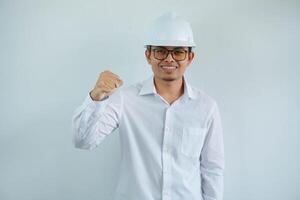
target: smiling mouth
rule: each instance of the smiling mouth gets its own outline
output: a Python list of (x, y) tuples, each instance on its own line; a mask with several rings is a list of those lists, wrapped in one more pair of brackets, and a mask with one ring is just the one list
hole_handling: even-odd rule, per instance
[(170, 72), (175, 70), (179, 67), (177, 66), (170, 66), (164, 65), (166, 66), (161, 66), (161, 68), (165, 71), (169, 71), (167, 72), (171, 71)]

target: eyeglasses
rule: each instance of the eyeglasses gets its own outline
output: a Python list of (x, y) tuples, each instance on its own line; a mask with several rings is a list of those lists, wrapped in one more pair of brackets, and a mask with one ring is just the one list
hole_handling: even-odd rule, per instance
[(188, 51), (180, 47), (179, 48), (175, 48), (171, 50), (166, 49), (168, 48), (161, 47), (157, 47), (159, 48), (152, 48), (152, 50), (154, 53), (154, 58), (155, 58), (159, 60), (163, 60), (167, 58), (169, 54), (170, 52), (172, 56), (172, 58), (176, 61), (181, 61), (185, 59)]

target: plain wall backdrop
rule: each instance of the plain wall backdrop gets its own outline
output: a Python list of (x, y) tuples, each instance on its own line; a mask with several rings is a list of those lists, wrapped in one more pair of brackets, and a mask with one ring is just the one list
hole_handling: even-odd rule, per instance
[(174, 11), (190, 22), (193, 29), (196, 45), (196, 58), (186, 73), (192, 84), (214, 97), (219, 105), (222, 118), (224, 131), (226, 164), (225, 173), (225, 200), (300, 200), (300, 78), (300, 0), (231, 0), (227, 1), (215, 0), (159, 0), (130, 0), (126, 1), (108, 0), (75, 1), (61, 0), (48, 1), (44, 0), (0, 0), (0, 173), (0, 200), (110, 200), (116, 181), (120, 153), (118, 131), (113, 132), (98, 148), (92, 151), (75, 149), (72, 143), (71, 120), (74, 110), (81, 104), (88, 93), (94, 86), (100, 72), (110, 70), (119, 75), (127, 86), (149, 77), (152, 72), (144, 57), (143, 36), (148, 24), (154, 19), (167, 11)]

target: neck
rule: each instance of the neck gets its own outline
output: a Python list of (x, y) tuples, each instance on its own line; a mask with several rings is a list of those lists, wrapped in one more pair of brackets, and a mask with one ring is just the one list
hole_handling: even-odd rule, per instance
[(174, 101), (180, 97), (184, 92), (183, 76), (182, 78), (181, 78), (170, 81), (167, 81), (154, 77), (154, 82), (156, 89), (157, 93), (161, 96), (165, 98), (169, 103)]

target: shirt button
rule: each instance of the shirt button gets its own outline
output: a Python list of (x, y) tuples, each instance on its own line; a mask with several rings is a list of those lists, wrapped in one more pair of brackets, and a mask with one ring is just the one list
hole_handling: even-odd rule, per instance
[(165, 127), (165, 130), (168, 131), (169, 131), (169, 127)]

